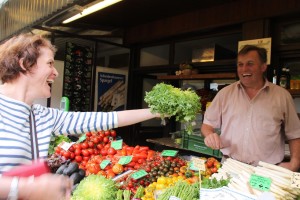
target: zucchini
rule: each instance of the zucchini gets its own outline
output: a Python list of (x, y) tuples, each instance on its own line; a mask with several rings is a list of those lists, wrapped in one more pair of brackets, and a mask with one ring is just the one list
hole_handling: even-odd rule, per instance
[(65, 170), (64, 168), (63, 174), (66, 175), (70, 176), (71, 174), (77, 171), (78, 171), (79, 167), (77, 163), (75, 162), (71, 162)]
[(84, 178), (86, 174), (85, 170), (81, 169), (79, 169), (78, 172), (81, 177), (82, 175), (82, 178)]
[(57, 169), (55, 173), (58, 174), (63, 174), (63, 171), (67, 168), (67, 164), (64, 164), (62, 165)]
[(74, 185), (80, 182), (83, 178), (78, 172), (73, 173), (70, 177), (71, 180), (73, 180), (73, 183)]

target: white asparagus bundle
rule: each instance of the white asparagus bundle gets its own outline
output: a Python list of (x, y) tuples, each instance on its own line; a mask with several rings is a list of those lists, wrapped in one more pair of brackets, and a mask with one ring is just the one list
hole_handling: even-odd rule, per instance
[(265, 177), (270, 178), (272, 182), (271, 183), (269, 192), (273, 194), (274, 197), (278, 200), (291, 200), (296, 199), (300, 194), (300, 188), (293, 188), (291, 185), (291, 179), (293, 172), (289, 170), (276, 165), (275, 165), (260, 161), (259, 166), (255, 167), (241, 162), (228, 157), (222, 165), (221, 170), (231, 175), (232, 177), (228, 186), (228, 187), (239, 190), (243, 192), (251, 194), (257, 196), (259, 196), (264, 192), (251, 187), (249, 183), (251, 175), (254, 174)]

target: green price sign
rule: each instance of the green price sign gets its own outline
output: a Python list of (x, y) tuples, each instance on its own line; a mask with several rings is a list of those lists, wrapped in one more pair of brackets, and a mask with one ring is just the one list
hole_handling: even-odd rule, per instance
[(136, 172), (131, 175), (132, 178), (136, 180), (141, 178), (147, 175), (148, 173), (144, 170), (140, 170)]
[(78, 139), (77, 143), (80, 143), (86, 140), (86, 135), (85, 134), (83, 135)]
[(271, 180), (270, 178), (265, 177), (254, 174), (252, 174), (250, 178), (250, 182), (249, 180), (251, 187), (252, 187), (256, 189), (258, 189), (264, 191), (268, 191), (270, 190)]
[(161, 156), (166, 156), (175, 157), (177, 155), (178, 151), (176, 150), (164, 150), (163, 152), (162, 150)]
[(122, 139), (120, 140), (112, 141), (111, 143), (111, 147), (115, 149), (116, 150), (122, 149), (122, 145), (123, 141)]
[(103, 169), (108, 165), (110, 164), (110, 160), (103, 160), (100, 164), (101, 169)]
[(131, 162), (132, 158), (132, 156), (122, 156), (118, 162), (119, 164), (124, 165), (125, 165)]

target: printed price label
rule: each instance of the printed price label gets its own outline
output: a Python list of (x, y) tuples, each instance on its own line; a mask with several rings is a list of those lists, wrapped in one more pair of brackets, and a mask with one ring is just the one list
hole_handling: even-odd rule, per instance
[(68, 151), (68, 149), (76, 142), (73, 142), (69, 143), (64, 141), (57, 146), (59, 146), (66, 151)]
[(118, 162), (119, 164), (124, 165), (125, 165), (131, 162), (132, 158), (132, 156), (122, 156)]
[(122, 149), (122, 145), (123, 141), (122, 139), (120, 140), (112, 141), (111, 143), (111, 147), (115, 149), (116, 150)]
[(136, 172), (131, 175), (132, 178), (136, 180), (141, 178), (147, 175), (148, 173), (144, 170), (140, 170)]
[(110, 164), (111, 161), (109, 160), (104, 160), (100, 163), (100, 167), (101, 169), (105, 169), (106, 166)]
[(86, 140), (86, 135), (85, 134), (83, 135), (78, 139), (77, 143), (80, 143)]
[(268, 191), (270, 190), (271, 180), (270, 178), (265, 177), (254, 174), (252, 174), (250, 178), (250, 186), (256, 189), (258, 189), (264, 191)]
[(206, 170), (205, 165), (205, 163), (206, 161), (202, 159), (194, 157), (191, 158), (192, 163), (191, 161), (191, 166), (196, 167), (194, 168), (198, 168), (196, 169), (200, 171), (204, 171)]
[(292, 176), (292, 178), (291, 181), (292, 179), (291, 187), (298, 188), (300, 188), (300, 173), (294, 172)]
[(161, 156), (166, 156), (175, 157), (177, 155), (178, 151), (176, 150), (163, 150), (161, 154)]

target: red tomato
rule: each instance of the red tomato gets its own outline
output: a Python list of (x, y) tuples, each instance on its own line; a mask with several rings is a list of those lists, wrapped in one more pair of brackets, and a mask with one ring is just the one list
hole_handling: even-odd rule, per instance
[(86, 157), (90, 155), (88, 150), (87, 149), (83, 149), (81, 152), (83, 156), (87, 156)]
[(110, 133), (110, 134), (112, 137), (116, 137), (116, 135), (117, 135), (115, 130), (111, 130)]
[(127, 154), (126, 149), (122, 149), (121, 151), (121, 155), (124, 156), (128, 155)]
[(105, 144), (104, 148), (108, 150), (111, 146), (109, 143), (107, 144)]
[(87, 149), (90, 155), (93, 155), (94, 153), (94, 149), (88, 148), (90, 149)]
[(114, 178), (116, 175), (115, 173), (111, 172), (107, 173), (107, 176), (106, 177), (110, 179)]
[(90, 173), (95, 174), (97, 174), (100, 170), (100, 165), (95, 163), (90, 163), (89, 165), (88, 163), (87, 169)]
[(139, 184), (143, 186), (144, 186), (145, 182), (143, 179), (139, 181)]
[(68, 150), (68, 151), (73, 152), (75, 151), (75, 147), (74, 149), (73, 144)]
[(98, 135), (104, 134), (104, 131), (102, 130), (100, 131), (98, 131)]
[(104, 148), (103, 144), (97, 144), (97, 149), (100, 150)]
[(81, 148), (83, 149), (87, 149), (89, 147), (87, 142), (83, 142), (82, 144), (81, 142)]
[(91, 137), (92, 135), (92, 133), (91, 132), (87, 132), (86, 135), (87, 137)]
[(148, 165), (145, 169), (146, 172), (150, 172), (151, 170), (151, 169)]
[(83, 160), (81, 156), (75, 156), (76, 163), (77, 162), (81, 162)]
[(98, 135), (103, 138), (104, 137), (105, 137), (104, 131), (100, 131), (102, 132)]
[(208, 168), (211, 168), (212, 167), (214, 162), (211, 160), (207, 160), (207, 162), (206, 163)]
[(61, 150), (61, 148), (60, 147), (56, 147), (55, 149), (55, 153), (58, 154), (60, 154)]
[(75, 153), (74, 151), (75, 155), (79, 156), (80, 154), (81, 156), (81, 149), (75, 149)]
[(72, 154), (68, 151), (65, 151), (63, 154), (63, 156), (67, 159), (69, 159), (71, 155)]
[(108, 155), (112, 155), (116, 154), (116, 150), (114, 148), (110, 147), (107, 152)]
[(105, 136), (110, 136), (110, 130), (107, 130), (104, 132)]
[(129, 188), (132, 188), (133, 187), (133, 183), (131, 182), (129, 182), (128, 185)]
[(84, 156), (83, 159), (83, 161), (87, 161), (85, 162), (89, 161), (90, 157), (88, 156)]
[(79, 144), (73, 144), (72, 147), (73, 145), (74, 149), (78, 149), (81, 150), (81, 145)]
[(106, 143), (110, 142), (109, 141), (109, 138), (107, 136), (103, 138), (103, 142)]
[(140, 159), (142, 158), (138, 159), (138, 163), (141, 164), (144, 162), (144, 159)]
[(73, 152), (70, 153), (70, 158), (73, 159), (75, 158), (75, 153)]
[(216, 173), (218, 171), (217, 167), (212, 167), (211, 170), (212, 173)]
[(100, 150), (102, 151), (100, 152), (102, 156), (106, 156), (107, 154), (107, 150), (104, 148)]
[(60, 154), (62, 157), (64, 155), (65, 151), (66, 150), (61, 149)]
[(98, 144), (100, 142), (98, 137), (94, 137), (96, 138), (93, 138), (92, 142), (95, 144)]
[(103, 137), (99, 136), (97, 136), (97, 137), (99, 141), (100, 144), (103, 140)]
[(94, 143), (90, 141), (88, 143), (88, 147), (91, 148), (93, 148), (94, 147)]

